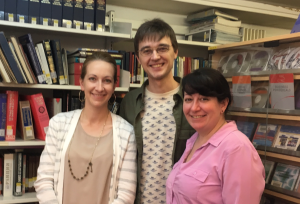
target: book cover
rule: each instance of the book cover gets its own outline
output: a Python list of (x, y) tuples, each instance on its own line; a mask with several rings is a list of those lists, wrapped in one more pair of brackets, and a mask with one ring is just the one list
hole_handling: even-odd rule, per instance
[(18, 104), (18, 91), (6, 91), (7, 97), (7, 107), (6, 111), (7, 115), (6, 121), (5, 140), (8, 141), (15, 141), (16, 133), (17, 118)]
[(267, 160), (263, 161), (263, 162), (265, 170), (265, 183), (269, 183), (270, 177), (272, 173), (275, 163), (275, 162)]
[(48, 84), (52, 84), (52, 80), (49, 67), (48, 64), (44, 50), (43, 44), (42, 43), (38, 43), (37, 45), (36, 43), (36, 50), (40, 63), (41, 66), (44, 74), (45, 74), (46, 78), (46, 83)]
[(52, 81), (53, 84), (58, 84), (57, 75), (55, 67), (50, 44), (50, 40), (45, 40), (41, 43), (43, 43), (43, 46), (47, 61), (50, 72), (50, 74)]
[(252, 141), (254, 145), (272, 146), (276, 133), (277, 133), (278, 125), (268, 124), (269, 125), (263, 124), (258, 124), (257, 128)]
[(17, 0), (17, 22), (24, 23), (28, 23), (29, 21), (28, 13), (29, 9), (29, 4), (28, 0)]
[(84, 13), (83, 11), (84, 17), (84, 29), (87, 30), (94, 30), (94, 11), (95, 13), (94, 9), (95, 3), (94, 1), (96, 0), (85, 0), (84, 3)]
[(252, 140), (253, 135), (255, 131), (255, 129), (257, 125), (257, 124), (253, 122), (243, 121), (237, 121), (236, 123), (238, 130), (245, 134), (249, 139), (250, 140)]
[(49, 0), (40, 0), (40, 9), (39, 20), (40, 24), (44, 25), (45, 26), (50, 26), (52, 21), (51, 18), (52, 10), (51, 1)]
[(72, 28), (73, 21), (74, 5), (74, 1), (72, 0), (63, 0), (63, 6), (62, 4), (63, 10), (62, 15), (63, 13), (62, 20), (62, 26), (68, 28)]
[(25, 53), (21, 44), (17, 44), (19, 45), (19, 48), (21, 52), (21, 54), (25, 62), (25, 64), (26, 66), (29, 71), (30, 76), (33, 81), (33, 84), (37, 84), (38, 82), (36, 77), (33, 72), (28, 59), (26, 54)]
[(62, 112), (62, 98), (45, 98), (45, 102), (49, 116), (49, 118), (51, 118), (57, 114)]
[(9, 1), (5, 1), (4, 7), (5, 6), (4, 10), (5, 12), (4, 17), (6, 21), (10, 21), (12, 22), (16, 21), (17, 17), (17, 0), (7, 0)]
[(45, 140), (45, 139), (49, 124), (49, 117), (44, 100), (43, 96), (41, 93), (37, 93), (39, 94), (36, 94), (29, 96), (30, 100), (30, 105), (32, 112), (34, 124), (34, 129), (35, 137), (41, 140)]
[(41, 24), (39, 20), (40, 10), (40, 0), (28, 0), (29, 2), (29, 13), (28, 11), (29, 19), (29, 23), (32, 24)]
[(21, 136), (23, 140), (31, 140), (35, 139), (34, 132), (33, 128), (32, 115), (30, 107), (30, 102), (28, 101), (19, 101), (19, 120)]
[(51, 0), (52, 2), (52, 25), (55, 27), (61, 27), (62, 25), (62, 19), (63, 11), (62, 2), (63, 4), (62, 0)]
[(294, 26), (291, 31), (291, 33), (293, 33), (300, 32), (300, 14), (298, 18), (296, 21)]
[(23, 156), (22, 152), (18, 152), (14, 153), (14, 163), (13, 180), (13, 195), (16, 196), (22, 196), (22, 175), (23, 177), (22, 170)]
[(83, 1), (81, 0), (74, 0), (74, 4), (73, 17), (73, 28), (79, 29), (83, 29), (83, 24), (84, 20), (83, 17), (84, 19)]
[(232, 88), (233, 102), (232, 107), (246, 108), (250, 108), (252, 107), (251, 88), (251, 76), (233, 76), (232, 79)]
[(5, 4), (5, 0), (0, 0), (0, 20), (4, 20), (4, 12)]
[(4, 159), (3, 170), (4, 168), (3, 175), (3, 197), (11, 197), (13, 194), (13, 181), (14, 163), (14, 154), (4, 154)]
[(294, 190), (295, 184), (299, 175), (300, 167), (295, 167), (295, 166), (278, 163), (276, 167), (274, 175), (272, 179), (271, 185), (289, 190)]
[(94, 19), (95, 25), (95, 30), (100, 31), (105, 31), (105, 26), (106, 10), (106, 4), (105, 0), (95, 0), (95, 15), (94, 13), (95, 21)]
[(277, 148), (286, 149), (296, 151), (298, 146), (300, 145), (300, 127), (295, 126), (291, 126), (281, 125), (276, 136), (273, 146)]
[(0, 125), (0, 141), (4, 141), (5, 139), (5, 134), (6, 118), (7, 101), (7, 95), (5, 93), (1, 93), (0, 96), (0, 114), (1, 118)]
[(270, 82), (271, 102), (271, 108), (275, 109), (279, 109), (294, 110), (295, 108), (294, 87), (294, 77), (292, 73), (287, 73), (289, 74), (271, 74), (270, 77)]
[(66, 84), (64, 73), (62, 60), (62, 56), (60, 40), (50, 40), (50, 44), (53, 58), (55, 67), (56, 68), (56, 72), (58, 76), (58, 80), (60, 85)]
[(68, 69), (69, 76), (70, 75), (79, 75), (81, 74), (82, 66), (83, 68), (83, 63), (72, 63), (68, 64), (69, 71)]

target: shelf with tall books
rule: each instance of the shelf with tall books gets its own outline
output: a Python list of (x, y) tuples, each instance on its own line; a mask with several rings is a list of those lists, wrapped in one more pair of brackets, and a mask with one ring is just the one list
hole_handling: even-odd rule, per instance
[[(233, 101), (228, 111), (227, 118), (236, 121), (239, 130), (243, 132), (249, 139), (257, 150), (265, 167), (266, 179), (266, 184), (263, 199), (275, 201), (284, 201), (292, 203), (300, 203), (300, 197), (300, 94), (300, 33), (286, 35), (244, 42), (218, 46), (209, 49), (212, 68), (219, 70), (225, 76), (231, 87)], [(262, 203), (267, 203), (267, 201), (262, 201)]]
[(34, 192), (30, 192), (32, 193), (27, 193), (22, 196), (18, 197), (16, 196), (12, 196), (6, 197), (0, 196), (0, 203), (3, 204), (10, 204), (25, 203), (29, 203), (38, 202), (38, 199), (36, 197), (36, 193)]

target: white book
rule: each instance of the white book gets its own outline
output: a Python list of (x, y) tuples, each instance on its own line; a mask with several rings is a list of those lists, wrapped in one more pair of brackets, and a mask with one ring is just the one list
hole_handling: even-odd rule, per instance
[(42, 43), (40, 43), (35, 46), (37, 47), (35, 47), (38, 58), (39, 61), (44, 75), (45, 75), (46, 79), (46, 83), (48, 84), (52, 84), (52, 81), (49, 68), (46, 58), (43, 47)]
[(9, 76), (8, 73), (7, 73), (5, 68), (1, 60), (0, 61), (0, 73), (3, 79), (3, 81), (7, 83), (11, 83), (12, 81)]
[(13, 183), (14, 161), (14, 154), (4, 154), (3, 177), (3, 196), (5, 197), (9, 197), (13, 195)]

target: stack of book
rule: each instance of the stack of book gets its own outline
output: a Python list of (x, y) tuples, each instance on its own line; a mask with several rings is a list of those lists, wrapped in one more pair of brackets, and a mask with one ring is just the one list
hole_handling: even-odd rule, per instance
[(203, 11), (193, 14), (187, 15), (187, 21), (191, 23), (191, 25), (189, 28), (189, 33), (185, 36), (189, 36), (209, 31), (211, 30), (211, 36), (203, 35), (203, 42), (208, 40), (215, 43), (222, 44), (230, 43), (235, 42), (239, 42), (242, 40), (242, 36), (240, 32), (241, 22), (237, 19), (239, 18), (224, 13), (219, 11), (215, 9), (210, 9), (212, 10)]

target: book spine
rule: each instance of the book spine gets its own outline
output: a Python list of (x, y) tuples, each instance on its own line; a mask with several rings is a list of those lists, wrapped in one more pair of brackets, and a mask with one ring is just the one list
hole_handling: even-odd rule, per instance
[(83, 68), (83, 63), (72, 63), (68, 65), (69, 71), (69, 75), (79, 75), (81, 74), (82, 66)]
[(4, 10), (5, 12), (4, 17), (5, 15), (5, 20), (13, 22), (16, 21), (17, 13), (17, 1), (15, 0), (9, 0), (5, 2), (5, 6)]
[(63, 9), (62, 14), (63, 14), (62, 19), (62, 27), (72, 28), (73, 20), (74, 5), (73, 0), (63, 0), (63, 6), (62, 4)]
[(83, 1), (81, 0), (74, 0), (74, 4), (73, 19), (73, 28), (79, 29), (83, 29), (83, 12), (84, 14), (83, 9)]
[(71, 75), (70, 73), (69, 77), (69, 81), (70, 85), (73, 85), (80, 86), (80, 82), (79, 84), (80, 79), (80, 75)]
[(2, 183), (3, 179), (3, 171), (4, 173), (3, 168), (3, 160), (1, 156), (0, 158), (0, 195), (4, 194), (3, 193), (3, 181)]
[(63, 12), (62, 8), (63, 10), (62, 3), (63, 3), (62, 0), (51, 0), (52, 2), (52, 25), (55, 27), (61, 27), (62, 25), (62, 18)]
[(22, 194), (26, 193), (25, 192), (26, 178), (26, 156), (27, 155), (23, 154), (23, 158), (22, 173)]
[(50, 43), (53, 57), (55, 66), (56, 68), (56, 72), (58, 75), (59, 84), (64, 85), (62, 84), (66, 84), (65, 80), (63, 67), (62, 60), (62, 56), (61, 52), (60, 41), (58, 40), (51, 40)]
[(26, 54), (25, 53), (23, 48), (21, 44), (18, 44), (20, 50), (24, 60), (25, 61), (25, 65), (29, 71), (29, 74), (31, 78), (32, 79), (34, 84), (37, 84), (38, 83), (36, 77), (33, 72), (28, 59)]
[(13, 186), (13, 195), (16, 196), (22, 196), (22, 162), (23, 157), (21, 152), (18, 152), (14, 154), (14, 165)]
[(30, 104), (32, 112), (34, 123), (35, 124), (34, 129), (36, 138), (40, 139), (41, 140), (45, 140), (45, 139), (49, 124), (49, 117), (44, 100), (43, 96), (40, 92), (39, 94), (31, 95), (30, 98)]
[(13, 195), (13, 173), (14, 165), (13, 160), (14, 158), (13, 154), (4, 154), (3, 179), (3, 197), (9, 197)]
[(44, 49), (42, 44), (40, 43), (41, 44), (37, 44), (36, 48), (36, 52), (42, 69), (44, 74), (46, 78), (46, 83), (48, 84), (52, 84), (52, 81), (49, 68), (48, 65), (45, 55)]
[(39, 20), (40, 24), (47, 26), (52, 25), (51, 23), (52, 21), (51, 22), (51, 17), (52, 11), (51, 13), (52, 8), (50, 0), (40, 0), (40, 9)]
[(95, 3), (94, 1), (96, 0), (91, 0), (89, 1), (85, 0), (84, 3), (84, 29), (87, 30), (94, 30), (94, 11), (95, 13), (94, 9)]
[(0, 94), (0, 113), (1, 117), (0, 126), (0, 141), (4, 141), (5, 139), (5, 133), (6, 117), (7, 101), (7, 95), (5, 94)]
[(5, 140), (8, 141), (14, 141), (16, 136), (17, 115), (18, 101), (18, 92), (16, 91), (6, 91), (7, 97), (7, 107), (6, 112), (7, 114), (6, 123)]
[(4, 20), (4, 15), (5, 11), (4, 13), (5, 4), (5, 0), (0, 0), (0, 20)]
[(32, 24), (41, 24), (40, 20), (39, 22), (40, 8), (40, 0), (29, 0), (29, 9), (28, 13), (29, 17), (29, 23)]
[(31, 112), (30, 105), (29, 101), (21, 101), (19, 102), (20, 106), (20, 113), (21, 127), (22, 137), (24, 140), (28, 140), (35, 139), (34, 134), (33, 127), (32, 116)]
[(47, 41), (43, 41), (43, 45), (46, 56), (47, 61), (50, 71), (50, 73), (53, 84), (58, 84), (57, 75), (55, 68), (54, 62), (51, 49), (50, 42), (49, 40), (45, 40)]
[(28, 0), (17, 0), (17, 22), (26, 23), (30, 22), (28, 20), (28, 15), (29, 5)]
[(104, 0), (95, 0), (95, 30), (100, 31), (105, 31), (105, 25), (106, 9), (106, 1)]

